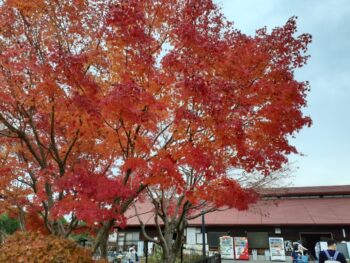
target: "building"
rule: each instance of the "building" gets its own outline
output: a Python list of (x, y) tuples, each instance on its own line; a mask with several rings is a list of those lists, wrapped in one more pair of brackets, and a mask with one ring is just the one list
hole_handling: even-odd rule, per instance
[[(339, 241), (350, 240), (350, 185), (343, 186), (311, 187), (298, 187), (270, 190), (265, 191), (261, 200), (247, 211), (238, 211), (234, 209), (219, 212), (215, 212), (205, 215), (205, 221), (208, 245), (210, 250), (217, 250), (219, 243), (219, 237), (227, 234), (238, 237), (247, 237), (250, 250), (255, 249), (262, 255), (269, 248), (268, 237), (283, 237), (285, 241), (294, 241), (301, 240), (303, 245), (309, 249), (313, 255), (315, 243), (319, 241), (323, 241), (329, 238), (333, 238)], [(127, 228), (118, 232), (118, 246), (126, 246), (139, 240), (143, 240), (139, 225), (139, 220), (135, 217), (131, 217), (128, 221)], [(201, 227), (201, 217), (190, 221), (186, 233), (186, 241), (187, 245), (196, 245), (200, 246), (202, 242)], [(154, 221), (149, 219), (150, 215), (142, 214), (143, 221), (147, 221), (147, 227), (150, 232), (154, 231)], [(151, 204), (143, 202), (142, 206), (144, 211), (148, 211), (152, 209)]]

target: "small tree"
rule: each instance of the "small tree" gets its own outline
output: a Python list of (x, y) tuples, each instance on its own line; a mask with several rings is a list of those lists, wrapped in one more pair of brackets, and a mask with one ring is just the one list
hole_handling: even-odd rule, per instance
[[(161, 246), (162, 248), (162, 262), (173, 262), (179, 255), (184, 243), (184, 233), (189, 221), (197, 218), (203, 215), (217, 211), (221, 211), (229, 209), (244, 210), (257, 201), (260, 193), (262, 193), (271, 187), (280, 187), (284, 185), (283, 180), (290, 177), (291, 172), (289, 167), (284, 167), (266, 176), (258, 173), (248, 173), (240, 172), (239, 176), (235, 176), (236, 185), (229, 179), (225, 180), (221, 180), (221, 185), (216, 181), (211, 181), (203, 184), (211, 185), (203, 187), (194, 185), (194, 184), (187, 186), (197, 192), (202, 192), (194, 198), (189, 198), (185, 193), (181, 193), (175, 188), (170, 188), (162, 189), (159, 187), (148, 187), (148, 193), (145, 198), (145, 200), (141, 199), (137, 202), (133, 204), (135, 214), (130, 214), (131, 217), (136, 216), (140, 224), (143, 236), (147, 239)], [(155, 224), (156, 228), (156, 236), (150, 236), (147, 227), (148, 223)], [(146, 211), (143, 202), (151, 202), (153, 209)], [(184, 173), (184, 177), (189, 176)]]

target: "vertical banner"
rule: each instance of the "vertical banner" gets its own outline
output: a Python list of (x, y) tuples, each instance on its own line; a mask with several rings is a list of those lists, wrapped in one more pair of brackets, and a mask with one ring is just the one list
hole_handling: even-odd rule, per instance
[(284, 261), (286, 260), (284, 244), (283, 238), (279, 237), (271, 237), (269, 238), (270, 256), (272, 261), (276, 260), (279, 261)]
[(144, 255), (144, 241), (138, 241), (137, 244), (137, 252), (135, 253), (139, 254), (137, 255), (143, 257)]
[(234, 243), (235, 259), (242, 260), (249, 260), (248, 242), (248, 239), (245, 237), (234, 237)]
[(234, 259), (234, 251), (233, 242), (233, 238), (229, 236), (222, 236), (224, 237), (220, 237), (220, 252), (222, 259)]
[(148, 255), (152, 255), (153, 251), (153, 249), (154, 243), (152, 242), (148, 242)]

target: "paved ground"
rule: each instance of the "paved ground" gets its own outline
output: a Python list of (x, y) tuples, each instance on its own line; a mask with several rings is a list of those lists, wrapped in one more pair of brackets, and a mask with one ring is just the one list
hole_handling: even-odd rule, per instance
[[(251, 260), (244, 261), (246, 260), (227, 260), (223, 259), (222, 258), (221, 263), (246, 263), (244, 262), (249, 263), (265, 263), (263, 262), (267, 263), (276, 262), (276, 263), (281, 262), (291, 263), (292, 261), (290, 257), (288, 257), (287, 256), (286, 261), (273, 261), (259, 260), (255, 261)], [(309, 261), (309, 263), (315, 263), (315, 261)]]

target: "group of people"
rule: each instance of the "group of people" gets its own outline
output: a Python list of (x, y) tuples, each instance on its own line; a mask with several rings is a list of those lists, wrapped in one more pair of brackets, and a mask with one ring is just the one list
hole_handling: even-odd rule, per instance
[[(136, 251), (136, 246), (133, 244), (132, 244), (129, 249), (126, 255), (127, 263), (139, 263), (139, 259), (138, 255)], [(119, 263), (123, 263), (126, 261), (123, 261), (123, 253), (120, 251), (118, 256), (116, 251), (115, 250), (114, 260), (113, 262)]]
[[(347, 263), (347, 261), (344, 255), (340, 252), (336, 250), (336, 241), (330, 238), (327, 242), (328, 249), (320, 251), (320, 249), (317, 245), (315, 249), (316, 258), (318, 259), (318, 263)], [(292, 259), (293, 257), (293, 263), (303, 263), (307, 262), (304, 258), (304, 252), (308, 250), (306, 248), (302, 246), (300, 242), (295, 242), (293, 246)]]

